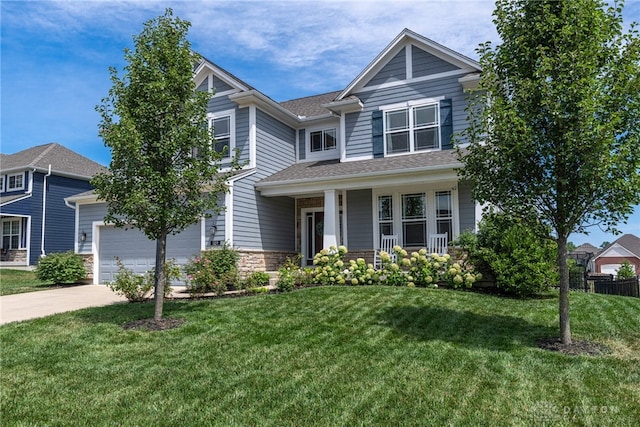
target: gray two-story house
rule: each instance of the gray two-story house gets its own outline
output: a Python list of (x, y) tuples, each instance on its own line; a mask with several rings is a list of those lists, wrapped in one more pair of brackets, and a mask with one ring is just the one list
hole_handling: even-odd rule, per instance
[[(465, 129), (467, 97), (464, 90), (477, 86), (481, 69), (477, 62), (409, 30), (404, 30), (343, 90), (278, 103), (208, 60), (203, 60), (196, 70), (194, 77), (197, 89), (209, 91), (214, 95), (209, 104), (209, 121), (215, 132), (217, 148), (238, 149), (247, 166), (228, 182), (229, 192), (224, 197), (225, 212), (195, 225), (168, 240), (167, 255), (183, 263), (188, 257), (226, 242), (239, 250), (242, 256), (241, 267), (246, 270), (276, 270), (288, 256), (301, 252), (304, 265), (310, 264), (315, 253), (332, 245), (345, 245), (352, 255), (371, 259), (382, 234), (396, 234), (400, 245), (407, 248), (425, 248), (429, 234), (446, 233), (452, 239), (465, 229), (474, 229), (479, 216), (478, 205), (472, 200), (469, 184), (459, 181), (456, 170), (461, 167), (452, 144), (452, 134)], [(126, 265), (141, 272), (153, 267), (155, 246), (138, 231), (117, 229), (102, 221), (107, 207), (90, 192), (67, 198), (77, 211), (77, 235), (87, 236), (76, 248), (91, 260), (94, 283), (102, 283), (112, 279), (116, 270), (115, 257), (119, 257)]]

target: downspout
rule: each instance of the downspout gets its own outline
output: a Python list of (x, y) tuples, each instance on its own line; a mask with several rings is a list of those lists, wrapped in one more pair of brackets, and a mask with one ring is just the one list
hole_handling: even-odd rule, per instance
[(43, 191), (42, 212), (42, 216), (41, 239), (41, 257), (44, 257), (46, 255), (45, 250), (45, 234), (46, 212), (46, 206), (47, 184), (47, 179), (51, 174), (51, 164), (49, 164), (48, 171), (47, 175), (44, 176), (43, 183)]

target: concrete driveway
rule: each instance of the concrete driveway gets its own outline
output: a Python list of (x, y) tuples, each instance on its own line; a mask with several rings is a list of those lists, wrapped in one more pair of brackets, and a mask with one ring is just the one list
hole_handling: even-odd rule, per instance
[(0, 324), (31, 319), (90, 307), (106, 306), (114, 303), (128, 301), (125, 297), (117, 295), (105, 285), (82, 285), (50, 290), (32, 292), (12, 295), (0, 296)]

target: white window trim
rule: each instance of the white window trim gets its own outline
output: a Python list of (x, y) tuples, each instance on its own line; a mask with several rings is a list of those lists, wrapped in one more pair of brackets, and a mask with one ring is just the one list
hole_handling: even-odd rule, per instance
[[(20, 172), (22, 173), (11, 174), (7, 175), (6, 188), (6, 192), (24, 190), (25, 186), (25, 183), (24, 172)], [(21, 186), (12, 188), (10, 186), (10, 178), (12, 177), (21, 177)]]
[[(6, 235), (4, 233), (4, 224), (7, 223), (18, 222), (18, 234), (17, 232), (18, 242), (18, 248), (3, 248), (8, 249), (18, 250), (25, 249), (22, 243), (23, 239), (22, 238), (22, 218), (11, 217), (13, 218), (3, 219), (0, 223), (0, 228), (1, 226), (0, 232), (2, 240), (2, 244), (5, 236), (15, 236), (16, 234), (11, 233)], [(10, 227), (11, 229), (11, 224)]]
[[(341, 146), (341, 128), (337, 125), (328, 124), (323, 126), (317, 126), (305, 129), (305, 161), (312, 161), (336, 159), (340, 158)], [(311, 139), (310, 137), (311, 133), (322, 131), (326, 131), (329, 130), (335, 130), (336, 144), (334, 149), (318, 151), (311, 151)]]
[[(236, 122), (235, 115), (236, 111), (233, 109), (224, 111), (209, 113), (207, 115), (207, 119), (209, 130), (212, 130), (213, 124), (213, 120), (222, 118), (229, 117), (230, 123), (229, 136), (230, 140), (229, 145), (229, 149), (225, 156), (222, 160), (230, 160), (236, 147)], [(215, 129), (213, 129), (213, 130), (215, 134)]]
[(437, 228), (436, 217), (436, 204), (435, 193), (441, 191), (451, 191), (452, 222), (453, 236), (448, 236), (451, 241), (459, 235), (459, 216), (458, 191), (456, 183), (441, 183), (438, 185), (419, 185), (403, 187), (395, 187), (374, 189), (372, 194), (373, 227), (374, 249), (380, 240), (379, 225), (378, 197), (387, 195), (392, 196), (393, 210), (393, 224), (394, 234), (398, 234), (398, 245), (404, 246), (402, 230), (402, 195), (410, 194), (425, 193), (427, 210), (427, 239), (430, 234), (436, 233)]
[[(445, 98), (443, 96), (435, 98), (428, 98), (381, 106), (379, 108), (383, 113), (383, 134), (384, 156), (388, 157), (427, 152), (442, 151), (442, 144), (440, 116), (440, 101)], [(424, 107), (427, 106), (436, 106), (436, 114), (438, 134), (438, 147), (424, 150), (415, 151), (414, 130), (414, 114), (415, 108)], [(409, 150), (405, 152), (395, 153), (387, 153), (387, 125), (386, 114), (395, 111), (408, 110), (408, 119), (409, 121), (407, 130), (409, 133)]]

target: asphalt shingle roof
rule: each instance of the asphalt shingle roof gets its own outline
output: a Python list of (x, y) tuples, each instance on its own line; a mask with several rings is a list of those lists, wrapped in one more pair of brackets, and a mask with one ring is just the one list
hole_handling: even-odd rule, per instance
[(98, 163), (83, 156), (57, 143), (50, 143), (29, 148), (10, 155), (4, 154), (0, 155), (0, 170), (34, 169), (47, 170), (50, 164), (53, 173), (71, 175), (80, 177), (91, 178), (97, 173), (106, 171), (106, 168)]
[(398, 156), (341, 163), (338, 159), (314, 162), (306, 162), (295, 164), (260, 181), (257, 185), (272, 183), (292, 183), (299, 181), (346, 178), (369, 174), (376, 174), (385, 175), (423, 169), (427, 169), (442, 166), (455, 166), (459, 164), (458, 158), (455, 150), (445, 150), (433, 152), (417, 153), (405, 156)]
[(327, 104), (335, 100), (335, 99), (342, 91), (335, 91), (323, 94), (294, 99), (287, 101), (281, 102), (280, 105), (294, 114), (300, 117), (312, 117), (326, 114), (330, 112), (327, 108), (321, 106)]
[(640, 257), (640, 238), (632, 234), (625, 234), (613, 242), (603, 250), (603, 253), (613, 245), (617, 244), (623, 247), (631, 252), (636, 256)]

